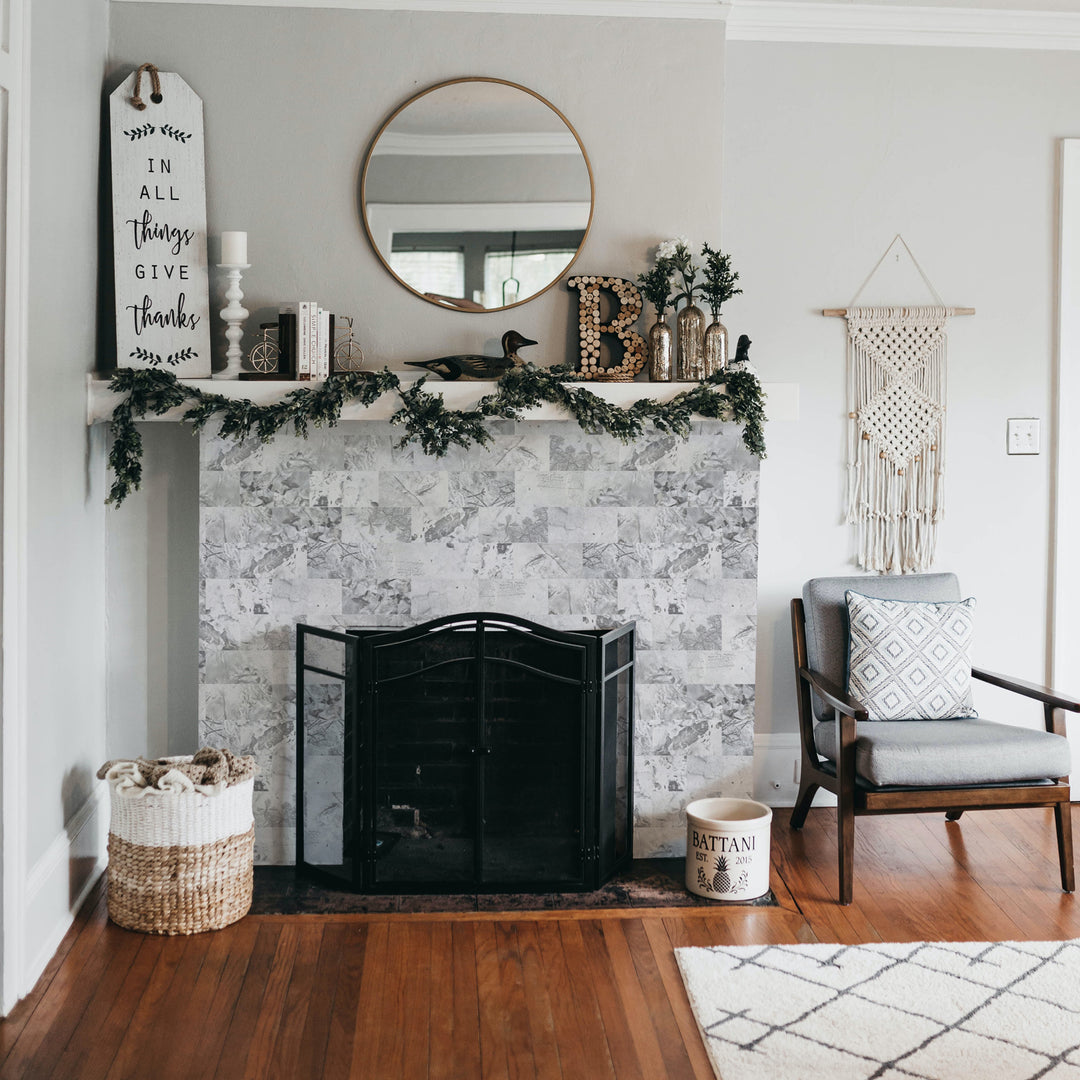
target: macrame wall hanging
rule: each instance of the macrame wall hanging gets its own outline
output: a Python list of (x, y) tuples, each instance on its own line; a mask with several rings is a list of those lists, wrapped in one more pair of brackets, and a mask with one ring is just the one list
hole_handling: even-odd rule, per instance
[[(901, 236), (896, 236), (846, 309), (825, 309), (823, 314), (846, 317), (848, 329), (848, 458), (847, 521), (856, 527), (856, 558), (861, 569), (895, 573), (920, 572), (930, 567), (934, 559), (938, 525), (944, 513), (944, 487), (946, 416), (946, 322), (949, 315), (974, 314), (974, 308), (946, 308)], [(901, 244), (936, 301), (930, 306), (856, 306), (859, 298), (887, 255)]]

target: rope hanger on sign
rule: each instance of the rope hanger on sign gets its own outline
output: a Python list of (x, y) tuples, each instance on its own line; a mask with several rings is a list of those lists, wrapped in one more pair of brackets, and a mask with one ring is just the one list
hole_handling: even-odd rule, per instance
[[(946, 324), (948, 316), (974, 314), (974, 308), (947, 307), (900, 234), (896, 235), (845, 309), (823, 309), (823, 315), (846, 317), (848, 326), (848, 467), (847, 522), (856, 526), (858, 564), (864, 569), (886, 572), (921, 572), (933, 564), (938, 525), (944, 514), (944, 482), (946, 391)], [(897, 243), (901, 244), (936, 302), (928, 306), (856, 306), (860, 296)]]
[(131, 106), (140, 111), (145, 110), (147, 106), (140, 96), (141, 79), (144, 71), (148, 73), (151, 83), (151, 91), (150, 100), (156, 104), (160, 104), (163, 98), (158, 70), (154, 64), (148, 62), (143, 64), (136, 70), (134, 90), (131, 99)]

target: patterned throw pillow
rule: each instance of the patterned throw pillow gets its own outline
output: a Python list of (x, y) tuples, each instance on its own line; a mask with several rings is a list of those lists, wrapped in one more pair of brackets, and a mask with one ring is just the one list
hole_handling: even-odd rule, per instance
[(978, 716), (973, 706), (969, 652), (973, 629), (974, 598), (945, 602), (926, 602), (877, 599), (848, 590), (845, 595), (849, 618), (848, 667), (848, 692), (867, 707), (870, 720), (949, 719)]

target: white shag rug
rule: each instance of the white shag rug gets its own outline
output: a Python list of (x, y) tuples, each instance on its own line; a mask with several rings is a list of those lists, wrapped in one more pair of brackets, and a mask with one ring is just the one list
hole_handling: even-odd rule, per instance
[(680, 948), (676, 954), (688, 995), (716, 1075), (722, 1080), (1042, 1080), (1080, 1080), (1080, 942), (882, 943), (856, 946), (816, 945)]

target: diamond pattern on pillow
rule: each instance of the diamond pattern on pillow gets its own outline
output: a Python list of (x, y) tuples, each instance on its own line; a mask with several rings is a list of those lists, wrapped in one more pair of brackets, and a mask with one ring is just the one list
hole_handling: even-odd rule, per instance
[(952, 719), (977, 716), (972, 699), (969, 651), (973, 632), (974, 599), (944, 602), (899, 601), (874, 598), (849, 590), (845, 592), (849, 618), (848, 693), (866, 706), (871, 720)]

